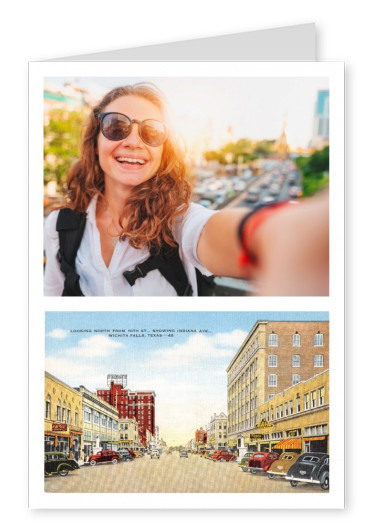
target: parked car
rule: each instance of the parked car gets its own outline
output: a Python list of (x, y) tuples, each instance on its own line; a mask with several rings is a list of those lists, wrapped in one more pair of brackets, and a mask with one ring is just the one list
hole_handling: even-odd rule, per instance
[(44, 472), (46, 476), (57, 474), (61, 476), (66, 476), (70, 471), (81, 468), (78, 463), (75, 459), (69, 457), (66, 453), (62, 452), (45, 452), (45, 457)]
[(184, 450), (182, 451), (180, 451), (179, 455), (180, 459), (181, 457), (185, 457), (188, 458), (188, 452)]
[(299, 457), (300, 454), (296, 452), (283, 452), (280, 456), (278, 460), (274, 461), (269, 468), (267, 475), (269, 479), (273, 479), (277, 476), (282, 476), (284, 477), (287, 473), (289, 469), (296, 461)]
[(136, 454), (135, 451), (128, 448), (126, 449), (134, 459), (136, 458)]
[(212, 450), (208, 452), (207, 453), (204, 457), (207, 459), (211, 459), (212, 455), (214, 454), (214, 450)]
[(214, 452), (212, 456), (211, 455), (211, 460), (216, 461), (224, 462), (224, 461), (228, 462), (229, 461), (233, 461), (235, 458), (234, 454), (231, 453), (231, 452), (223, 450), (219, 450), (219, 451)]
[(155, 458), (160, 459), (160, 454), (158, 450), (152, 450), (150, 453), (150, 457), (151, 459)]
[(127, 449), (119, 449), (121, 450), (117, 450), (117, 452), (123, 461), (133, 461), (134, 458), (133, 457)]
[(314, 483), (319, 484), (323, 490), (329, 490), (329, 455), (325, 453), (315, 452), (302, 453), (297, 460), (289, 469), (285, 477), (286, 480), (290, 481), (291, 487), (296, 487), (299, 482)]
[(279, 454), (272, 452), (255, 452), (248, 462), (248, 469), (251, 473), (255, 474), (261, 471), (267, 472), (269, 468), (273, 462), (279, 459)]
[(120, 456), (117, 452), (110, 450), (104, 450), (102, 451), (101, 451), (96, 454), (89, 455), (87, 460), (89, 464), (93, 466), (97, 464), (97, 463), (108, 462), (112, 462), (112, 464), (116, 464), (120, 462), (121, 461), (121, 457)]
[(248, 471), (248, 463), (251, 457), (253, 456), (254, 452), (246, 452), (239, 462), (239, 465), (245, 473), (246, 472)]

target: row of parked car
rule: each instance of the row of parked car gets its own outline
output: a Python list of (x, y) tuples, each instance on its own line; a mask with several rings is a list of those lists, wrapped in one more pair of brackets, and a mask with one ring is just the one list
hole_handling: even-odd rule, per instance
[(249, 452), (244, 455), (239, 464), (242, 470), (254, 474), (261, 472), (266, 472), (269, 479), (280, 477), (290, 481), (291, 486), (295, 487), (301, 482), (320, 484), (323, 490), (329, 490), (329, 454), (318, 452), (308, 452), (300, 454), (296, 452), (284, 452), (281, 454), (274, 452)]
[[(78, 462), (76, 459), (69, 457), (69, 454), (62, 452), (45, 452), (45, 476), (57, 474), (61, 476), (66, 476), (70, 471), (81, 468)], [(120, 462), (128, 462), (140, 457), (143, 457), (143, 453), (139, 451), (128, 449), (121, 449), (116, 451), (108, 450), (102, 450), (95, 454), (91, 454), (86, 459), (84, 463), (93, 466), (99, 463), (111, 462), (113, 464), (117, 464)]]

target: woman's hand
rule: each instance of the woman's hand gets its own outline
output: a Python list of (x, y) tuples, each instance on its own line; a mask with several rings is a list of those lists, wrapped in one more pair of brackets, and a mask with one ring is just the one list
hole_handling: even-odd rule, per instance
[[(200, 237), (197, 250), (200, 261), (215, 275), (248, 278), (257, 282), (258, 295), (278, 296), (285, 295), (293, 296), (328, 295), (329, 291), (329, 200), (328, 193), (323, 193), (314, 198), (295, 202), (280, 209), (273, 210), (244, 242), (245, 248), (248, 254), (256, 257), (257, 264), (241, 265), (239, 261), (241, 250), (238, 237), (238, 227), (247, 210), (241, 209), (225, 209), (209, 219)], [(245, 237), (247, 233), (245, 225)]]

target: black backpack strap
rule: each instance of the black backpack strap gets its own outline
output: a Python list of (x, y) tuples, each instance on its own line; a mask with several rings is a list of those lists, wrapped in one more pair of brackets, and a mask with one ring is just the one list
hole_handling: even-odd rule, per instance
[(59, 211), (56, 225), (56, 229), (59, 235), (59, 243), (60, 245), (57, 257), (60, 263), (60, 269), (65, 276), (64, 288), (62, 296), (83, 296), (79, 283), (79, 276), (75, 269), (75, 260), (82, 238), (86, 222), (86, 214), (66, 208)]
[(174, 247), (165, 246), (157, 253), (151, 251), (151, 256), (146, 260), (138, 265), (131, 271), (122, 272), (125, 278), (132, 287), (138, 278), (143, 278), (152, 270), (158, 269), (164, 278), (173, 286), (176, 291), (178, 296), (191, 296), (193, 292), (183, 265), (180, 258), (178, 246)]
[(216, 286), (214, 281), (215, 277), (214, 275), (208, 276), (202, 274), (201, 271), (196, 268), (196, 274), (197, 284), (198, 296), (214, 296)]

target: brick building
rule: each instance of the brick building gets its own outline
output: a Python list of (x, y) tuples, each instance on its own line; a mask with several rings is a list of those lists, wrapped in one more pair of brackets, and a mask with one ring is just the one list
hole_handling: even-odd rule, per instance
[(117, 383), (117, 379), (109, 381), (109, 389), (101, 390), (97, 390), (97, 396), (116, 408), (119, 413), (119, 418), (123, 419), (127, 418), (131, 419), (135, 419), (138, 425), (139, 435), (141, 444), (145, 446), (147, 442), (147, 431), (155, 436), (155, 391), (131, 391), (124, 387), (124, 383)]
[(231, 362), (227, 369), (228, 379), (228, 447), (239, 447), (242, 439), (249, 437), (251, 432), (258, 424), (260, 420), (260, 407), (275, 396), (291, 386), (307, 380), (329, 368), (329, 321), (257, 321)]

